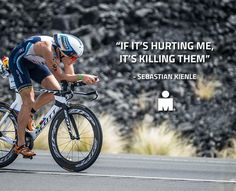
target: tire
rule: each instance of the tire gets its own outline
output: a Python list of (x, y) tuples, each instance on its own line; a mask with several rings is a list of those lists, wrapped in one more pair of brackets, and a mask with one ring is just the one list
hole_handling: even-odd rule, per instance
[[(0, 102), (0, 121), (6, 112), (9, 112), (9, 116), (7, 117), (5, 121), (8, 120), (9, 120), (7, 124), (9, 124), (10, 125), (7, 130), (8, 131), (4, 131), (5, 135), (7, 135), (7, 137), (9, 137), (15, 140), (17, 140), (17, 120), (16, 113), (12, 110), (11, 110), (9, 105), (2, 102)], [(12, 145), (2, 140), (0, 140), (0, 168), (7, 166), (13, 162), (17, 157), (18, 155), (14, 153), (13, 149), (14, 145)], [(6, 123), (3, 123), (2, 127), (1, 125), (0, 128), (0, 132), (2, 133)], [(5, 147), (7, 148), (4, 148)]]
[[(67, 128), (63, 110), (60, 110), (56, 115), (51, 124), (49, 131), (49, 135), (48, 139), (50, 151), (54, 159), (58, 164), (58, 165), (67, 170), (77, 172), (82, 171), (88, 168), (95, 162), (99, 155), (101, 150), (102, 144), (102, 139), (103, 139), (101, 126), (98, 120), (92, 111), (84, 106), (80, 105), (74, 105), (68, 109), (68, 114), (72, 128), (73, 135), (76, 135), (75, 127), (76, 128), (79, 136), (79, 140), (72, 140), (70, 136)], [(66, 142), (62, 142), (66, 139)]]

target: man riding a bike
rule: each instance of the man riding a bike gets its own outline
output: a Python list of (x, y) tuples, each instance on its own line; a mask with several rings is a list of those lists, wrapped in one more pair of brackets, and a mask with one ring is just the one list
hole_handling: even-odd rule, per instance
[[(34, 36), (26, 39), (15, 47), (10, 56), (9, 65), (10, 70), (14, 78), (15, 83), (22, 100), (22, 106), (17, 118), (18, 126), (17, 137), (18, 135), (18, 141), (14, 148), (15, 153), (20, 154), (26, 157), (30, 157), (36, 154), (25, 145), (25, 127), (29, 130), (33, 130), (32, 119), (33, 115), (39, 108), (53, 100), (55, 95), (47, 93), (42, 94), (35, 100), (34, 88), (33, 90), (31, 79), (39, 84), (44, 88), (54, 90), (60, 90), (61, 88), (59, 82), (63, 80), (70, 82), (82, 81), (87, 84), (94, 84), (97, 80), (97, 76), (85, 74), (75, 74), (73, 65), (76, 61), (83, 53), (84, 46), (81, 40), (73, 35), (59, 33), (52, 36), (54, 37), (46, 36)], [(64, 73), (59, 65), (62, 61), (64, 65)]]

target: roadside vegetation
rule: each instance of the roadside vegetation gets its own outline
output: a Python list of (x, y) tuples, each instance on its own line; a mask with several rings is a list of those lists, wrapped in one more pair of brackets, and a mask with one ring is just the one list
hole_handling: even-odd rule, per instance
[[(118, 128), (119, 130), (118, 125), (114, 122), (114, 118), (112, 116), (108, 115), (101, 115), (99, 119), (100, 122), (102, 127), (103, 133), (103, 143), (102, 152), (107, 153), (120, 153), (124, 152), (124, 147), (125, 149), (126, 141), (119, 135)], [(43, 150), (47, 150), (49, 149), (48, 144), (48, 134), (49, 126), (51, 125), (47, 125), (47, 127), (46, 127), (35, 141), (34, 145), (34, 149)], [(83, 142), (79, 146), (81, 150), (86, 150), (91, 140), (89, 139), (85, 140), (83, 137)], [(87, 126), (86, 122), (88, 121), (84, 120), (79, 122), (81, 127), (85, 127)], [(57, 140), (60, 142), (59, 145), (61, 144), (62, 145), (64, 140)], [(78, 147), (74, 147), (73, 151), (74, 150), (78, 149)], [(90, 137), (92, 136), (87, 134), (86, 137)], [(72, 148), (68, 144), (67, 148)], [(40, 122), (36, 120), (36, 124)], [(65, 127), (65, 124), (61, 124), (64, 125)], [(64, 150), (67, 151), (66, 149)]]
[(172, 130), (170, 124), (169, 125), (167, 121), (162, 123), (158, 126), (154, 126), (153, 124), (147, 123), (144, 121), (139, 123), (135, 129), (131, 148), (129, 152), (131, 153), (144, 154), (156, 155), (177, 156), (195, 156), (196, 151), (194, 147), (185, 139), (178, 133), (176, 131)]
[[(112, 116), (108, 115), (101, 115), (99, 118), (103, 131), (103, 142), (102, 153), (131, 153), (149, 155), (155, 155), (178, 156), (195, 156), (196, 151), (194, 147), (190, 144), (188, 140), (184, 139), (180, 134), (173, 130), (168, 122), (164, 122), (158, 126), (144, 120), (138, 123), (137, 124), (131, 137), (131, 139), (124, 139), (118, 131), (119, 127)], [(48, 150), (48, 126), (35, 141), (34, 149)], [(86, 150), (86, 148), (80, 146), (80, 149)], [(78, 148), (74, 147), (74, 151)]]
[[(48, 136), (49, 126), (48, 124), (45, 128), (37, 138), (34, 143), (34, 149), (43, 150), (49, 150), (48, 141)], [(36, 120), (36, 124), (40, 123), (39, 122), (39, 120)], [(37, 118), (39, 119), (43, 118), (41, 117)]]
[(236, 159), (236, 138), (232, 139), (231, 139), (228, 146), (223, 149), (217, 153), (217, 157), (221, 158)]
[(216, 92), (216, 89), (221, 86), (221, 83), (213, 78), (204, 78), (202, 75), (197, 81), (194, 88), (195, 95), (197, 95), (200, 99), (205, 100), (209, 100), (213, 98)]

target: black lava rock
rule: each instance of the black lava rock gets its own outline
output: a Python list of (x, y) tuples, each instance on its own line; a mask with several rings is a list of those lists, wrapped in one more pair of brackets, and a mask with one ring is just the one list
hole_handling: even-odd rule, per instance
[[(134, 122), (142, 120), (147, 113), (152, 117), (153, 122), (158, 123), (166, 119), (170, 120), (177, 129), (182, 131), (183, 135), (190, 137), (197, 148), (199, 156), (216, 157), (216, 151), (222, 149), (236, 133), (235, 125), (236, 107), (236, 37), (236, 8), (234, 0), (191, 0), (160, 1), (148, 0), (95, 0), (70, 0), (66, 1), (58, 0), (51, 1), (47, 0), (42, 1), (37, 0), (30, 3), (26, 0), (19, 1), (13, 0), (0, 0), (0, 56), (9, 55), (14, 46), (28, 36), (37, 34), (50, 35), (56, 31), (67, 32), (79, 36), (83, 41), (86, 47), (85, 53), (79, 62), (84, 62), (77, 65), (77, 71), (99, 75), (102, 80), (97, 87), (101, 97), (94, 108), (98, 113), (105, 112), (114, 115), (117, 121), (123, 125), (121, 132), (131, 133)], [(119, 55), (123, 53), (116, 45), (117, 41), (211, 41), (215, 45), (209, 61), (203, 64), (130, 64), (119, 63)], [(197, 98), (192, 85), (195, 81), (142, 80), (132, 79), (138, 73), (195, 73), (215, 77), (222, 85), (218, 89), (214, 98), (209, 101), (204, 101)], [(167, 89), (175, 99), (176, 111), (171, 113), (158, 113), (156, 105), (156, 101), (161, 91)], [(13, 98), (8, 93), (7, 81), (3, 79), (0, 94), (2, 100), (8, 101)], [(170, 51), (135, 51), (127, 50), (124, 54), (138, 54), (142, 53), (149, 54), (170, 54)], [(200, 52), (186, 51), (185, 54), (196, 54)], [(176, 54), (173, 50), (171, 53)]]

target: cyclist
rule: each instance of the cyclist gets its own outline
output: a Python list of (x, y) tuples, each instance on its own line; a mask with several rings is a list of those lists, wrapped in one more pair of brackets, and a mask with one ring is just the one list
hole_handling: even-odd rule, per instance
[[(22, 106), (17, 118), (18, 126), (18, 141), (14, 148), (15, 153), (21, 154), (25, 157), (35, 156), (34, 152), (25, 146), (25, 129), (28, 125), (29, 130), (32, 130), (32, 117), (37, 110), (42, 106), (48, 103), (54, 99), (54, 95), (47, 93), (42, 94), (35, 100), (35, 96), (32, 84), (31, 79), (39, 84), (46, 89), (59, 90), (61, 89), (59, 82), (63, 80), (70, 81), (68, 82), (82, 81), (87, 84), (94, 84), (98, 80), (97, 76), (86, 74), (75, 74), (73, 65), (83, 53), (84, 46), (81, 40), (73, 35), (58, 33), (53, 35), (53, 37), (47, 36), (34, 36), (24, 40), (24, 41), (17, 45), (11, 53), (9, 67), (15, 81), (19, 93), (22, 99)], [(64, 70), (63, 72), (59, 65), (62, 61), (64, 65)]]

